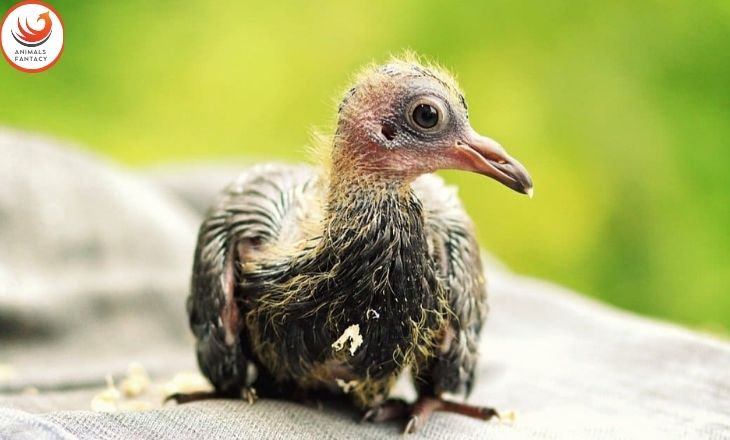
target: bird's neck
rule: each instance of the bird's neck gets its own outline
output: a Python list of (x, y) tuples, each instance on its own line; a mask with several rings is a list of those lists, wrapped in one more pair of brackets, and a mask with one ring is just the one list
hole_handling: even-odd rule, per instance
[(329, 178), (325, 210), (325, 238), (341, 242), (344, 236), (349, 240), (374, 239), (390, 235), (400, 237), (406, 235), (414, 243), (426, 240), (423, 228), (423, 217), (421, 204), (412, 191), (410, 181), (388, 176), (371, 174), (355, 168), (335, 168)]
[(343, 257), (357, 260), (360, 252), (368, 252), (372, 246), (385, 247), (388, 252), (414, 252), (422, 256), (426, 249), (426, 238), (421, 204), (411, 189), (411, 178), (368, 168), (368, 158), (363, 156), (365, 148), (347, 148), (348, 144), (340, 145), (336, 144), (333, 150), (331, 167), (328, 174), (328, 187), (325, 205), (324, 240), (335, 249), (347, 250)]
[(386, 178), (376, 178), (366, 175), (357, 176), (341, 174), (331, 179), (327, 198), (325, 223), (322, 238), (323, 247), (338, 267), (335, 276), (341, 278), (338, 284), (358, 287), (348, 291), (348, 295), (364, 297), (376, 296), (388, 302), (409, 301), (419, 304), (435, 293), (435, 273), (430, 260), (422, 205), (411, 189), (410, 182)]
[[(349, 175), (345, 172), (331, 178), (327, 199), (325, 223), (318, 253), (315, 258), (328, 268), (325, 293), (316, 295), (340, 307), (343, 320), (335, 326), (340, 329), (355, 322), (360, 324), (365, 338), (363, 365), (379, 365), (379, 370), (369, 372), (376, 376), (389, 371), (388, 362), (406, 366), (415, 360), (416, 347), (429, 347), (436, 329), (440, 328), (446, 308), (445, 293), (433, 260), (430, 256), (422, 205), (412, 190), (409, 181), (387, 178), (374, 178), (365, 174)], [(381, 350), (366, 347), (385, 347), (393, 351), (386, 362), (376, 356)], [(393, 358), (393, 352), (402, 353), (401, 357)]]

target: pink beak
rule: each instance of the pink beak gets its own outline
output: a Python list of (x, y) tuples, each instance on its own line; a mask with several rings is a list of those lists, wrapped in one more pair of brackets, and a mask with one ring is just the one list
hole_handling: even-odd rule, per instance
[(493, 178), (508, 187), (518, 192), (526, 194), (532, 199), (533, 187), (531, 178), (526, 169), (515, 159), (508, 155), (502, 146), (492, 139), (480, 135), (470, 128), (464, 141), (458, 141), (446, 151), (447, 163), (443, 168), (456, 169), (474, 172)]

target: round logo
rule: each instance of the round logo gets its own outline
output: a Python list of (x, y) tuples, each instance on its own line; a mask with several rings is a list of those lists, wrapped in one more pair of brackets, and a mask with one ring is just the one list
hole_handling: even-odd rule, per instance
[(21, 71), (31, 73), (44, 71), (52, 66), (59, 58), (63, 50), (64, 36), (63, 24), (59, 15), (50, 5), (39, 1), (25, 1), (12, 6), (4, 17), (0, 31), (0, 39), (4, 57), (13, 67)]

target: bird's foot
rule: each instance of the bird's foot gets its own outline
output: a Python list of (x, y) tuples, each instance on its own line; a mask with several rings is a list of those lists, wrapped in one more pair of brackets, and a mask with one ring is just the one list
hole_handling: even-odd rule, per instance
[(455, 413), (482, 420), (489, 420), (495, 417), (500, 418), (498, 413), (494, 408), (476, 406), (445, 400), (441, 398), (428, 396), (419, 398), (414, 404), (407, 404), (404, 400), (390, 399), (382, 404), (367, 411), (361, 420), (377, 423), (390, 420), (407, 418), (408, 421), (403, 434), (413, 433), (422, 428), (429, 419), (433, 412), (438, 411)]
[(367, 422), (378, 423), (392, 420), (405, 418), (409, 413), (412, 406), (402, 399), (388, 399), (385, 402), (366, 411), (362, 417), (361, 422)]
[[(178, 404), (183, 404), (198, 401), (223, 398), (229, 398), (234, 396), (224, 395), (215, 391), (197, 391), (199, 392), (181, 393), (175, 393), (170, 395), (165, 398), (163, 403), (167, 403), (169, 401), (174, 401)], [(240, 396), (241, 398), (251, 404), (255, 403), (258, 398), (256, 391), (253, 387), (246, 387), (241, 389)]]
[(477, 406), (445, 400), (438, 397), (420, 397), (413, 405), (410, 414), (410, 418), (403, 433), (413, 433), (425, 425), (432, 413), (436, 411), (449, 412), (486, 421), (495, 417), (499, 419), (499, 414), (494, 408)]

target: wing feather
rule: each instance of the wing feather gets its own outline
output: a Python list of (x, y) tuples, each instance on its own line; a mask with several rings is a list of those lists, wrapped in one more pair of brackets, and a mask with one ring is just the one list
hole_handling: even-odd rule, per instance
[(459, 201), (456, 188), (445, 185), (441, 178), (431, 175), (425, 175), (415, 181), (413, 187), (416, 194), (423, 205), (431, 254), (438, 264), (440, 276), (447, 288), (447, 298), (451, 311), (439, 345), (439, 352), (427, 373), (430, 377), (422, 378), (425, 385), (431, 388), (431, 392), (439, 394), (444, 391), (453, 393), (464, 392), (468, 395), (471, 390), (478, 357), (478, 337), (487, 315), (487, 300), (486, 283), (481, 262), (479, 246), (475, 237), (472, 222)]
[(242, 299), (236, 296), (238, 271), (243, 263), (256, 258), (258, 250), (276, 242), (287, 221), (291, 221), (290, 212), (300, 188), (313, 178), (313, 171), (306, 167), (271, 164), (252, 168), (240, 175), (238, 179), (224, 190), (208, 213), (200, 228), (194, 262), (190, 296), (187, 301), (187, 305), (191, 328), (195, 336), (198, 361), (202, 371), (209, 379), (218, 391), (224, 394), (236, 394), (252, 380), (250, 364), (255, 362), (248, 349), (240, 304)]

